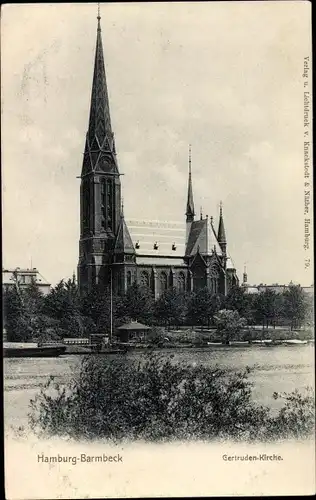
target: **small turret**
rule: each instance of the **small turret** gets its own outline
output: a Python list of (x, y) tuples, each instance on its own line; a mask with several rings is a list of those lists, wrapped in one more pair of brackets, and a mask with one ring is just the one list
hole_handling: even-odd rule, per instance
[(220, 202), (220, 214), (219, 219), (218, 236), (217, 238), (220, 246), (224, 255), (226, 255), (227, 245), (227, 243), (225, 231), (223, 218), (222, 207), (222, 202)]
[(246, 265), (244, 266), (243, 279), (243, 286), (246, 286), (247, 285), (247, 281), (248, 277), (247, 276)]
[(187, 244), (189, 236), (192, 223), (194, 220), (195, 214), (194, 210), (193, 191), (192, 184), (191, 163), (191, 145), (189, 145), (189, 167), (188, 188), (187, 200), (186, 213), (186, 244)]

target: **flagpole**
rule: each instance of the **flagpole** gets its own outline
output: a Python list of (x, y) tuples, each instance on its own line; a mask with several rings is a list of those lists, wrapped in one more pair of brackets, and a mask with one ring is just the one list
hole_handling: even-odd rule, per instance
[(113, 321), (113, 305), (112, 288), (112, 270), (110, 267), (110, 344), (111, 346), (112, 340)]

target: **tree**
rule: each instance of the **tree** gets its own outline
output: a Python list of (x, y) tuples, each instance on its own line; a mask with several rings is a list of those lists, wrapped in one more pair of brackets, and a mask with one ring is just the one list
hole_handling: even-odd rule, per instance
[(236, 309), (235, 311), (226, 309), (222, 309), (214, 317), (218, 333), (221, 335), (223, 344), (228, 344), (233, 337), (237, 337), (238, 333), (245, 327), (246, 323), (246, 319), (241, 317)]
[(299, 285), (290, 285), (283, 293), (284, 304), (283, 309), (283, 313), (286, 318), (290, 320), (292, 330), (301, 326), (307, 316), (308, 310), (308, 299), (306, 295), (302, 289)]
[(7, 340), (12, 342), (17, 341), (27, 341), (30, 333), (27, 328), (27, 323), (25, 319), (24, 309), (23, 304), (19, 295), (16, 288), (12, 288), (5, 291), (3, 295), (4, 323), (7, 333)]
[(84, 325), (84, 321), (80, 309), (80, 302), (79, 291), (74, 279), (66, 281), (61, 280), (50, 292), (45, 298), (43, 309), (44, 313), (51, 318), (58, 322), (55, 324), (60, 336), (83, 336), (85, 332)]
[(150, 290), (147, 286), (143, 286), (135, 283), (129, 287), (127, 291), (124, 299), (124, 303), (125, 309), (127, 316), (134, 320), (138, 320), (145, 323), (151, 324), (153, 320), (154, 312), (154, 301), (153, 296)]
[(205, 325), (209, 325), (213, 318), (215, 313), (219, 310), (221, 305), (221, 301), (220, 297), (212, 294), (208, 288), (203, 288), (195, 292), (190, 295), (188, 302), (188, 311), (187, 315), (188, 319), (191, 324)]
[(7, 290), (4, 294), (5, 323), (8, 341), (26, 341), (34, 339), (40, 334), (42, 325), (44, 320), (43, 315), (43, 295), (39, 290), (34, 280), (25, 289), (21, 290), (16, 282), (17, 287)]
[(167, 326), (171, 325), (180, 324), (184, 321), (186, 314), (186, 297), (185, 293), (177, 291), (175, 288), (165, 291), (158, 299), (155, 304), (155, 314), (157, 318), (163, 320)]
[[(111, 294), (109, 288), (104, 289), (95, 285), (91, 290), (81, 297), (80, 311), (86, 334), (89, 335), (92, 333), (103, 333), (110, 332), (111, 326)], [(112, 327), (114, 328), (119, 325), (122, 319), (124, 323), (124, 311), (122, 305), (125, 299), (119, 298), (113, 294), (112, 297)]]
[(276, 293), (275, 299), (272, 305), (273, 319), (273, 327), (275, 328), (277, 324), (282, 317), (284, 308), (284, 299), (283, 294), (278, 293), (277, 295)]
[(229, 291), (225, 299), (225, 304), (224, 304), (226, 309), (236, 310), (241, 314), (243, 313), (246, 308), (246, 301), (247, 301), (245, 292), (245, 288), (237, 285), (234, 285)]
[(277, 294), (274, 290), (266, 289), (258, 294), (256, 297), (256, 311), (258, 319), (262, 322), (263, 330), (265, 326), (268, 328), (270, 322), (275, 321), (276, 315), (280, 313), (280, 300)]

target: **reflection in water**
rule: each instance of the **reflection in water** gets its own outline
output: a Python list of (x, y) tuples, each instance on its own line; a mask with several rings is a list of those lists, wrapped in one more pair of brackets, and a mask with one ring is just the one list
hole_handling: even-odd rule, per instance
[[(235, 348), (226, 346), (213, 348), (185, 349), (166, 349), (160, 352), (164, 357), (168, 357), (173, 362), (179, 362), (192, 365), (200, 364), (235, 370), (242, 369), (248, 366), (255, 369), (250, 375), (250, 379), (253, 383), (253, 399), (261, 404), (268, 405), (276, 409), (282, 405), (282, 401), (272, 399), (273, 392), (290, 392), (296, 389), (301, 390), (308, 385), (313, 385), (313, 371), (314, 349), (312, 345), (304, 345), (302, 346), (278, 346), (271, 348), (253, 346)], [(29, 401), (47, 381), (52, 374), (58, 382), (67, 383), (76, 369), (80, 364), (82, 357), (73, 355), (56, 358), (20, 358), (4, 359), (5, 421), (10, 423), (25, 424), (27, 417)], [(130, 360), (140, 359), (142, 355), (137, 352), (122, 355), (123, 359)], [(103, 356), (104, 363), (108, 363), (114, 356)]]

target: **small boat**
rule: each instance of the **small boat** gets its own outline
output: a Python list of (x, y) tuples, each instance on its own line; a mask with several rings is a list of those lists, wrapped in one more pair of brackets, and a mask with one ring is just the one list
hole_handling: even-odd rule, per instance
[(308, 342), (307, 340), (291, 339), (281, 342), (284, 344), (282, 345), (298, 345), (307, 344)]
[(277, 341), (271, 340), (273, 341), (265, 341), (264, 344), (266, 347), (270, 347), (283, 345), (283, 342), (281, 341), (275, 340)]
[(24, 343), (12, 342), (8, 343), (6, 341), (3, 345), (3, 356), (6, 358), (46, 357), (57, 357), (65, 353), (66, 346), (61, 344), (57, 344), (39, 345), (35, 343)]

